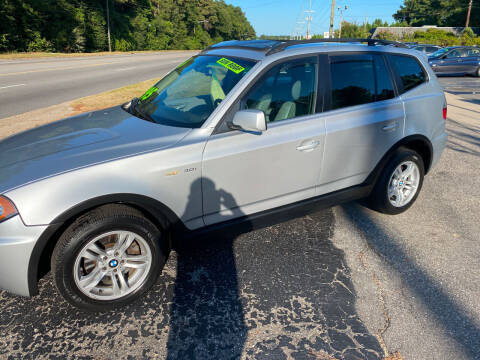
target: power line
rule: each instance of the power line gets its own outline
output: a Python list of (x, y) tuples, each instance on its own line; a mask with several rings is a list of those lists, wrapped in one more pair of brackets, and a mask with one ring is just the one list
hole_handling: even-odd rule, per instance
[(309, 0), (309, 9), (304, 12), (307, 13), (306, 21), (307, 21), (306, 35), (306, 39), (309, 39), (310, 37), (310, 24), (312, 20), (313, 19), (312, 14), (314, 12), (312, 9), (312, 0)]

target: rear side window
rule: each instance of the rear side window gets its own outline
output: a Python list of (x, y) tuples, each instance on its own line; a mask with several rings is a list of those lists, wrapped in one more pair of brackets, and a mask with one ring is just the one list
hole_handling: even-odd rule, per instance
[(420, 85), (426, 81), (426, 75), (422, 67), (414, 57), (398, 55), (391, 55), (391, 58), (399, 76), (403, 86), (403, 91), (405, 92), (414, 88)]
[(393, 87), (383, 57), (378, 55), (342, 55), (330, 57), (330, 62), (332, 91), (331, 96), (333, 109), (369, 103), (376, 101), (386, 100), (394, 97)]
[(478, 49), (468, 49), (468, 54), (466, 55), (471, 56), (479, 56), (480, 54), (480, 50)]

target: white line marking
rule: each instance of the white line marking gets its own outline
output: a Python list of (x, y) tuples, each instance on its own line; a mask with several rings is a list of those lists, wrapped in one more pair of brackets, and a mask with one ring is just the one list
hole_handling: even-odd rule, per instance
[(0, 89), (2, 89), (14, 87), (20, 86), (24, 86), (27, 84), (17, 84), (13, 85), (10, 85), (2, 87), (0, 87)]
[(123, 68), (115, 69), (115, 71), (125, 71), (137, 69), (137, 67), (126, 67), (128, 68)]

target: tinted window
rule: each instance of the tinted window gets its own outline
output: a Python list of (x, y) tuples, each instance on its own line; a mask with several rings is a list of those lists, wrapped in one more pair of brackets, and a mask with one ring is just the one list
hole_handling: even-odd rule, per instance
[(311, 58), (298, 59), (285, 62), (275, 66), (266, 73), (254, 86), (242, 101), (242, 109), (258, 109), (264, 112), (268, 122), (284, 120), (314, 113), (316, 96), (317, 62), (317, 57), (309, 57)]
[(392, 83), (385, 63), (382, 56), (362, 55), (355, 55), (351, 56), (337, 56), (331, 57), (332, 104), (332, 109), (363, 104), (393, 98), (394, 94)]
[(429, 52), (433, 52), (432, 53), (438, 50), (438, 48), (436, 47), (427, 47), (427, 51)]
[(331, 73), (332, 95), (332, 109), (336, 109), (344, 107), (358, 105), (368, 103), (375, 101), (375, 82), (373, 58), (369, 56), (354, 57), (350, 56), (337, 56), (331, 58)]
[(407, 91), (425, 82), (426, 80), (426, 75), (418, 62), (415, 58), (411, 57), (404, 56), (398, 55), (392, 55), (391, 57), (403, 85), (403, 90)]

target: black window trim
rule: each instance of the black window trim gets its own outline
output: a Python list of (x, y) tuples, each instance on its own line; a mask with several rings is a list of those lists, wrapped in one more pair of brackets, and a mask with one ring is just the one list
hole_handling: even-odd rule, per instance
[[(338, 110), (375, 103), (379, 103), (383, 101), (390, 101), (396, 99), (400, 94), (400, 90), (397, 84), (401, 84), (396, 77), (391, 63), (386, 55), (389, 54), (381, 51), (339, 51), (337, 52), (332, 52), (328, 53), (328, 61), (327, 74), (326, 89), (324, 90), (325, 96), (325, 101), (324, 112)], [(331, 67), (332, 62), (331, 58), (338, 56), (350, 56), (353, 58), (356, 56), (361, 56), (364, 55), (371, 55), (373, 58), (374, 66), (377, 58), (375, 55), (378, 55), (383, 58), (394, 92), (394, 98), (376, 101), (370, 103), (354, 105), (332, 110), (332, 90)], [(377, 93), (377, 76), (375, 68), (374, 69), (375, 89)]]
[[(398, 87), (399, 95), (402, 95), (426, 83), (430, 82), (430, 77), (428, 72), (425, 68), (423, 62), (413, 55), (401, 53), (388, 53), (387, 58), (391, 69), (394, 75)], [(392, 56), (400, 56), (413, 58), (417, 63), (420, 67), (425, 77), (425, 81), (421, 84), (418, 85), (408, 90), (405, 90), (398, 70), (393, 62)]]
[(260, 71), (254, 78), (250, 80), (249, 84), (244, 88), (240, 94), (224, 113), (221, 119), (219, 120), (210, 136), (231, 132), (237, 130), (230, 129), (222, 131), (222, 126), (230, 115), (230, 112), (242, 101), (244, 97), (257, 83), (265, 74), (278, 64), (294, 60), (310, 58), (316, 57), (318, 66), (317, 71), (316, 85), (317, 91), (317, 95), (314, 113), (293, 118), (280, 121), (277, 124), (289, 124), (291, 121), (313, 116), (322, 112), (318, 109), (324, 110), (325, 106), (325, 91), (326, 87), (324, 82), (320, 81), (320, 70), (322, 64), (328, 63), (328, 53), (321, 53), (314, 52), (286, 57), (278, 59), (269, 64)]

